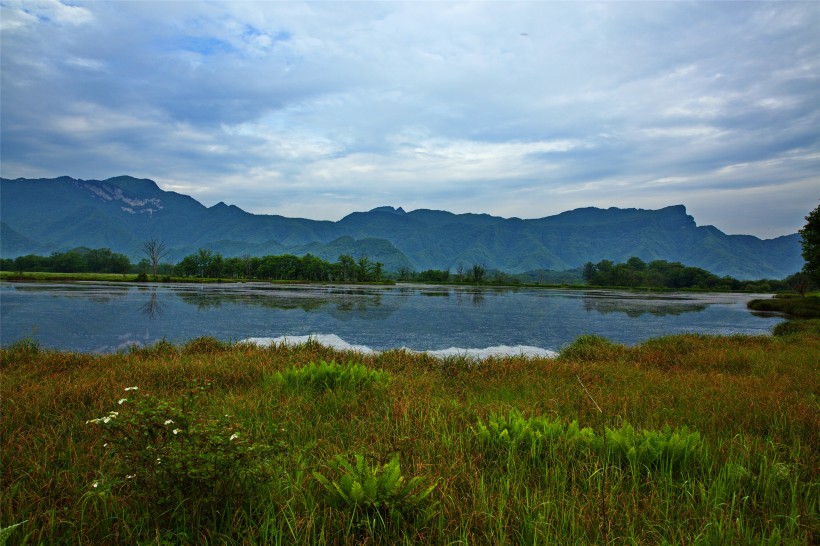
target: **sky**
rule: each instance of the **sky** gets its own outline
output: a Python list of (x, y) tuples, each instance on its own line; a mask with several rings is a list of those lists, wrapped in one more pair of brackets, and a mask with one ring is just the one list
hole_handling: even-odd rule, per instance
[(291, 2), (200, 2), (0, 0), (0, 173), (1, 177), (106, 179), (120, 174), (153, 179), (162, 188), (190, 195), (209, 207), (222, 201), (250, 212), (330, 220), (383, 205), (492, 214), (505, 217), (538, 218), (585, 206), (655, 208), (684, 203), (699, 225), (768, 238), (796, 232), (820, 201), (820, 2)]

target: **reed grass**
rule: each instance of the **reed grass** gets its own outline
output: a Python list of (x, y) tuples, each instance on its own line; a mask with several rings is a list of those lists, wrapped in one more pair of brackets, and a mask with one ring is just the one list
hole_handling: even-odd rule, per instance
[[(165, 343), (109, 356), (43, 350), (26, 341), (0, 350), (0, 443), (2, 450), (0, 529), (11, 528), (7, 544), (816, 544), (820, 537), (820, 406), (820, 328), (815, 321), (770, 337), (685, 335), (660, 338), (630, 348), (587, 336), (566, 347), (557, 359), (495, 358), (480, 362), (461, 357), (441, 359), (396, 350), (370, 356), (330, 349), (311, 342), (297, 347), (226, 344), (206, 337), (178, 347)], [(173, 517), (156, 517), (147, 501), (123, 485), (123, 459), (111, 456), (98, 423), (86, 423), (115, 411), (129, 412), (126, 388), (136, 386), (146, 399), (176, 403), (196, 381), (211, 386), (196, 402), (192, 423), (227, 423), (256, 446), (276, 446), (254, 462), (267, 478), (256, 483), (225, 483), (244, 473), (223, 472), (211, 477), (214, 492), (233, 487), (226, 502), (204, 505), (181, 502)], [(383, 511), (355, 512), (327, 502), (327, 489), (315, 476), (332, 476), (332, 462), (360, 457), (376, 468), (400, 468), (403, 475), (436, 485), (400, 525), (378, 520)], [(532, 427), (591, 427), (596, 437), (609, 430), (610, 448), (584, 448), (558, 435), (532, 449), (501, 449), (476, 433), (482, 426), (511, 415)], [(390, 375), (390, 382), (359, 388), (291, 389), (270, 378), (320, 362), (352, 362)], [(665, 443), (677, 430), (697, 436), (683, 463), (669, 464), (630, 456), (623, 437)], [(217, 450), (228, 444), (224, 438), (196, 444)], [(579, 380), (602, 410), (595, 409)]]

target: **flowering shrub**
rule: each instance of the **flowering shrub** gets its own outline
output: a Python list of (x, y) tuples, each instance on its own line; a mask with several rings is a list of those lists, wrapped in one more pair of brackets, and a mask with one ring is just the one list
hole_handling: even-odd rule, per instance
[(135, 510), (142, 511), (148, 508), (154, 520), (152, 524), (162, 527), (183, 521), (195, 526), (223, 517), (234, 507), (246, 501), (251, 490), (271, 478), (269, 459), (275, 449), (271, 446), (255, 444), (244, 430), (232, 423), (229, 416), (207, 417), (200, 414), (200, 400), (208, 391), (210, 384), (193, 382), (181, 397), (172, 401), (140, 394), (138, 387), (126, 387), (125, 397), (117, 401), (117, 409), (100, 418), (88, 420), (87, 424), (100, 427), (111, 470), (107, 485), (98, 481), (91, 485), (95, 490), (103, 484), (106, 490), (121, 490), (135, 505)]

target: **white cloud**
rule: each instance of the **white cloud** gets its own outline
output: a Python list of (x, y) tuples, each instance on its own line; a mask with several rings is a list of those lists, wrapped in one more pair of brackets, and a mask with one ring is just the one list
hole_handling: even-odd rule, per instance
[[(820, 167), (820, 39), (820, 9), (816, 3), (531, 3), (92, 2), (77, 5), (54, 1), (6, 2), (0, 6), (3, 138), (2, 176), (71, 176), (96, 179), (126, 173), (153, 178), (163, 187), (191, 194), (209, 204), (226, 200), (251, 211), (336, 219), (352, 211), (385, 204), (536, 217), (580, 206), (660, 206), (708, 202), (707, 196), (723, 190), (737, 197), (723, 200), (725, 227), (764, 235), (791, 223), (791, 231), (803, 224), (795, 215)], [(759, 188), (793, 187), (793, 207)], [(749, 215), (777, 203), (778, 211)]]

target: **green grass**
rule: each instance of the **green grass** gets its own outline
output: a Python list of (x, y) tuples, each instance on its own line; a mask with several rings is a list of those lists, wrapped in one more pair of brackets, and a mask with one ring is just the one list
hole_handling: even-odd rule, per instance
[(756, 299), (752, 300), (747, 303), (748, 308), (757, 311), (775, 312), (782, 313), (796, 317), (811, 318), (820, 318), (820, 296), (814, 295), (804, 297), (788, 294), (767, 299)]
[[(820, 405), (820, 321), (805, 321), (772, 337), (675, 335), (628, 348), (593, 337), (581, 337), (556, 359), (496, 358), (478, 363), (462, 357), (441, 359), (397, 350), (369, 356), (332, 350), (311, 342), (298, 347), (233, 345), (206, 338), (178, 347), (165, 343), (110, 356), (48, 351), (24, 342), (0, 350), (0, 442), (2, 446), (0, 530), (19, 523), (8, 535), (8, 544), (816, 544), (820, 536)], [(356, 388), (292, 388), (274, 379), (321, 362), (357, 362), (355, 377), (368, 377), (366, 370), (389, 374), (390, 381), (356, 382)]]

